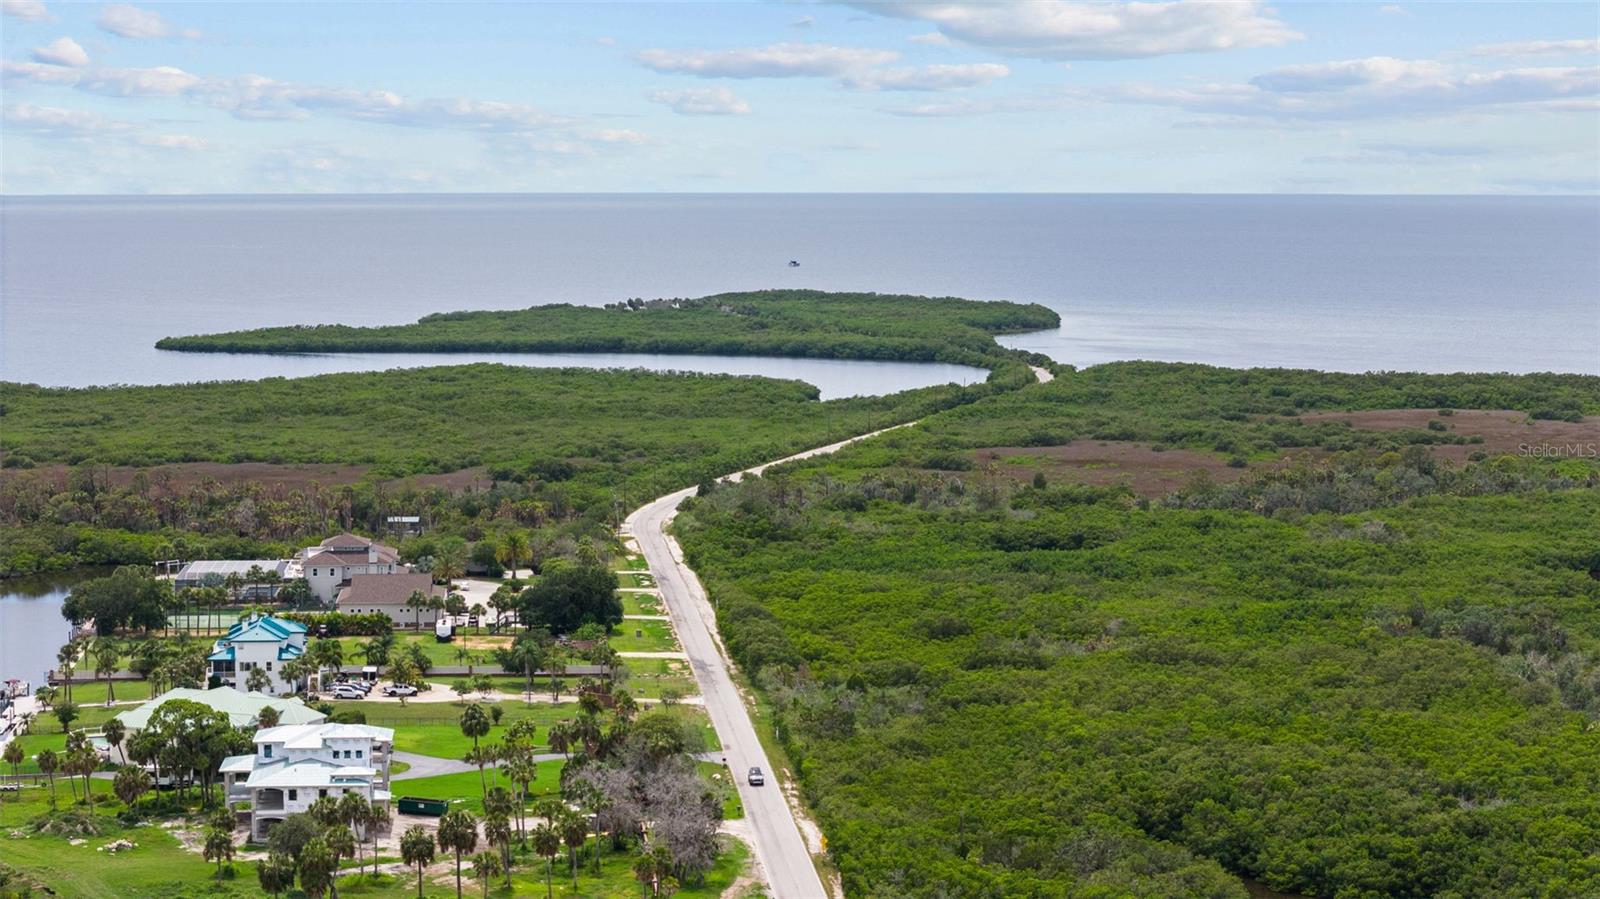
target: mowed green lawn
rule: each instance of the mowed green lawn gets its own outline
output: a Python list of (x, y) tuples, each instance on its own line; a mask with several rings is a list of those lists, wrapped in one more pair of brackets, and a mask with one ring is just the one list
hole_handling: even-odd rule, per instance
[[(55, 751), (58, 755), (64, 751), (67, 735), (62, 729), (59, 722), (51, 712), (46, 711), (36, 715), (29, 733), (17, 738), (25, 754), (25, 759), (18, 769), (19, 773), (39, 773), (35, 758), (37, 753), (47, 749)], [(102, 706), (80, 706), (80, 716), (70, 725), (73, 730), (95, 730), (117, 713), (129, 710), (132, 706), (114, 706), (109, 708)], [(11, 773), (10, 765), (2, 765), (0, 773), (7, 774)], [(113, 760), (121, 759), (113, 750)], [(0, 850), (0, 861), (5, 854)]]
[[(461, 703), (410, 703), (403, 707), (397, 703), (357, 702), (338, 702), (335, 708), (361, 710), (369, 724), (395, 728), (395, 750), (447, 758), (460, 759), (472, 748), (472, 740), (461, 733), (459, 720), (465, 706)], [(479, 742), (498, 742), (508, 728), (517, 721), (531, 718), (539, 728), (539, 743), (542, 749), (547, 728), (558, 721), (576, 717), (579, 712), (576, 703), (550, 704), (503, 701), (497, 704), (502, 710), (502, 720)]]
[(666, 621), (625, 619), (610, 638), (609, 643), (616, 652), (648, 651), (653, 652), (676, 651), (680, 648)]
[[(660, 615), (665, 613), (658, 596), (651, 594), (624, 592), (619, 594), (622, 600), (624, 615)], [(628, 622), (625, 620), (619, 627), (626, 627)]]

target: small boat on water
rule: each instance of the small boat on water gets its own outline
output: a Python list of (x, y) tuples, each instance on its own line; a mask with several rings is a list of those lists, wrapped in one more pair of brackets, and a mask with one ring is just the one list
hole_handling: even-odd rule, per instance
[(787, 263), (789, 267), (799, 267), (800, 263), (796, 260), (791, 260)]

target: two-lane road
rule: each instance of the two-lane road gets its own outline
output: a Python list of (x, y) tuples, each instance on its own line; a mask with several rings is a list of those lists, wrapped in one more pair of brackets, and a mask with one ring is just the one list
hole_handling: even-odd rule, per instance
[[(677, 635), (690, 662), (743, 803), (755, 851), (774, 899), (824, 899), (827, 895), (795, 820), (732, 677), (716, 628), (714, 611), (698, 578), (683, 561), (680, 547), (664, 528), (675, 517), (678, 505), (695, 491), (692, 487), (661, 497), (629, 515), (621, 530), (624, 536), (633, 536), (650, 567)], [(747, 473), (759, 473), (774, 464), (833, 452), (851, 443), (883, 433), (878, 431), (759, 466), (729, 476), (735, 480)], [(760, 767), (767, 776), (766, 786), (751, 788), (745, 777), (750, 767)]]

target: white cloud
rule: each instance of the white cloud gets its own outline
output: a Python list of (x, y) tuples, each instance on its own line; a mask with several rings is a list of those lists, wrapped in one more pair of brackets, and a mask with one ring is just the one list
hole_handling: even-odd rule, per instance
[(99, 69), (86, 72), (76, 85), (81, 90), (113, 96), (125, 97), (136, 96), (166, 96), (183, 94), (204, 83), (204, 79), (199, 76), (174, 67), (161, 66), (150, 68), (115, 69)]
[(12, 17), (31, 22), (55, 21), (55, 17), (40, 0), (0, 0), (0, 13)]
[(1410, 16), (1410, 12), (1400, 5), (1392, 4), (1386, 4), (1379, 7), (1378, 11), (1380, 15), (1395, 16)]
[(1541, 40), (1509, 42), (1481, 45), (1468, 50), (1469, 55), (1477, 57), (1516, 57), (1539, 56), (1590, 55), (1600, 54), (1600, 39), (1575, 39), (1571, 40)]
[(32, 57), (35, 61), (48, 64), (77, 67), (88, 66), (89, 57), (82, 47), (69, 37), (63, 36), (43, 46), (36, 48), (32, 51)]
[(138, 143), (147, 146), (168, 149), (192, 150), (197, 151), (209, 148), (209, 142), (201, 138), (185, 134), (159, 134), (139, 138)]
[(675, 90), (657, 90), (648, 95), (651, 101), (669, 106), (673, 111), (683, 115), (743, 115), (752, 112), (749, 103), (738, 97), (728, 88), (719, 86), (705, 89)]
[(949, 46), (952, 42), (949, 37), (939, 32), (929, 32), (912, 35), (906, 38), (907, 42), (913, 44), (935, 46)]
[(1250, 79), (1251, 84), (1269, 91), (1282, 92), (1308, 92), (1338, 90), (1366, 85), (1420, 82), (1440, 78), (1447, 69), (1441, 64), (1430, 60), (1411, 61), (1388, 57), (1372, 57), (1344, 61), (1286, 66)]
[(35, 106), (26, 102), (6, 105), (3, 110), (3, 121), (8, 128), (49, 137), (80, 137), (120, 130), (126, 126), (90, 112), (52, 107)]
[(780, 43), (762, 47), (725, 50), (685, 50), (648, 49), (637, 54), (637, 60), (647, 68), (664, 73), (689, 74), (701, 77), (753, 78), (772, 77), (841, 76), (863, 68), (891, 63), (900, 57), (893, 51), (809, 43)]
[(192, 29), (178, 29), (157, 12), (149, 10), (143, 10), (128, 4), (112, 4), (103, 8), (97, 24), (101, 29), (126, 38), (139, 39), (167, 37), (176, 35), (187, 38), (199, 38), (201, 33)]
[(1471, 109), (1515, 106), (1553, 111), (1591, 110), (1600, 91), (1600, 67), (1519, 68), (1483, 71), (1456, 69), (1434, 61), (1408, 61), (1379, 57), (1311, 65), (1286, 67), (1251, 79), (1248, 83), (1219, 83), (1173, 87), (1145, 84), (1123, 84), (1097, 90), (1092, 95), (1104, 101), (1149, 104), (1222, 115), (1310, 120), (1441, 114)]
[(1209, 0), (1174, 0), (1170, 2), (1038, 2), (1034, 0), (984, 0), (980, 2), (922, 2), (918, 0), (861, 0), (849, 4), (882, 15), (932, 23), (947, 37), (1007, 55), (1054, 60), (1138, 58), (1170, 54), (1282, 45), (1302, 38), (1260, 1), (1216, 2)]
[(983, 85), (1010, 74), (1009, 67), (999, 64), (976, 64), (934, 65), (870, 70), (840, 79), (843, 85), (858, 89), (900, 91), (934, 91), (953, 90)]
[(0, 60), (0, 76), (7, 81), (22, 81), (38, 83), (70, 86), (76, 84), (83, 75), (80, 71), (70, 67), (29, 62), (15, 62), (8, 60)]
[(815, 23), (815, 18), (809, 15), (805, 15), (791, 22), (789, 27), (800, 29), (804, 29), (811, 28)]
[(617, 43), (615, 37), (606, 36), (596, 37), (594, 42), (598, 45), (603, 46), (613, 46)]

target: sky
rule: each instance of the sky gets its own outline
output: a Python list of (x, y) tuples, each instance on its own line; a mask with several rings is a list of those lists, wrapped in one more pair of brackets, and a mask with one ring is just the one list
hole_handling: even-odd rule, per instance
[(68, 3), (51, 0), (1, 0), (0, 193), (13, 194), (488, 192), (1063, 192), (1588, 194), (1600, 191), (1600, 4), (1544, 3), (971, 2), (477, 3)]

